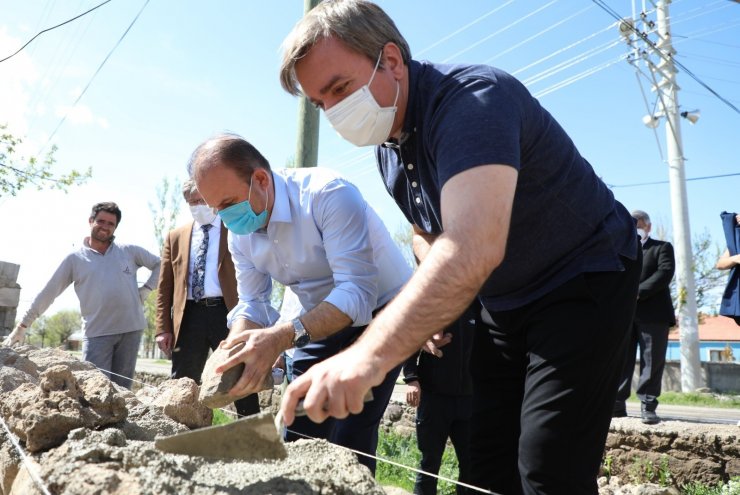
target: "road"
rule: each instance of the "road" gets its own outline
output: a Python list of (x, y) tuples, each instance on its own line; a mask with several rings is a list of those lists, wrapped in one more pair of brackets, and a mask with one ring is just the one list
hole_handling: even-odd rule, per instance
[[(725, 408), (715, 408), (691, 406), (684, 406), (661, 404), (657, 411), (659, 416), (664, 419), (680, 420), (694, 422), (729, 424), (740, 424), (740, 408), (729, 409)], [(170, 370), (170, 364), (161, 360), (147, 359), (140, 358), (137, 362), (137, 371), (167, 375)], [(407, 386), (403, 384), (397, 384), (392, 395), (392, 399), (404, 403)], [(640, 417), (640, 403), (627, 401), (628, 416), (635, 417)]]

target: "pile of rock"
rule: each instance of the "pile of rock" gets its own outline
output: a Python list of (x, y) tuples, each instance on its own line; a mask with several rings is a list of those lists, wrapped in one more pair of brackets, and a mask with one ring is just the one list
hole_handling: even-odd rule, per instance
[[(157, 437), (188, 431), (211, 423), (211, 411), (198, 402), (198, 386), (190, 379), (168, 380), (155, 390), (144, 388), (135, 394), (112, 383), (91, 365), (82, 362), (62, 351), (28, 346), (9, 348), (0, 346), (0, 413), (3, 423), (0, 433), (0, 495), (23, 495), (47, 492), (58, 494), (82, 494), (97, 493), (120, 494), (157, 493), (200, 494), (271, 493), (322, 493), (327, 494), (384, 493), (366, 468), (360, 465), (353, 453), (322, 441), (301, 441), (286, 445), (287, 459), (253, 462), (222, 460), (163, 453), (155, 448), (153, 440)], [(26, 458), (22, 459), (13, 440), (22, 448)]]

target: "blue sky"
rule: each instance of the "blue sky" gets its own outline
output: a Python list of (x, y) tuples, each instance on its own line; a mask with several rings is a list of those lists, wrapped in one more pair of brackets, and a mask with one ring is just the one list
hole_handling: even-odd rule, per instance
[[(297, 99), (283, 92), (278, 83), (279, 48), (283, 38), (302, 14), (303, 1), (195, 1), (151, 0), (94, 79), (93, 75), (147, 0), (114, 0), (84, 17), (39, 37), (18, 55), (0, 64), (0, 120), (25, 139), (24, 154), (34, 154), (53, 143), (58, 146), (56, 171), (92, 168), (93, 179), (67, 193), (27, 190), (15, 197), (0, 197), (0, 226), (5, 234), (0, 245), (0, 259), (20, 264), (21, 313), (67, 253), (78, 246), (88, 233), (87, 218), (90, 206), (97, 201), (118, 201), (123, 211), (118, 240), (157, 250), (149, 207), (163, 178), (185, 179), (185, 165), (191, 151), (204, 139), (223, 130), (239, 133), (256, 145), (277, 169), (295, 155)], [(615, 186), (668, 180), (664, 125), (655, 134), (640, 122), (647, 111), (634, 68), (622, 59), (629, 51), (611, 17), (592, 1), (538, 0), (477, 1), (383, 0), (377, 2), (391, 15), (408, 40), (414, 57), (436, 61), (490, 63), (517, 75), (561, 123), (604, 181)], [(740, 4), (729, 0), (677, 0), (670, 5), (677, 58), (712, 89), (740, 108)], [(740, 115), (680, 70), (679, 102), (683, 110), (702, 110), (697, 125), (681, 122), (687, 178), (740, 173), (736, 150)], [(357, 184), (393, 233), (405, 222), (381, 185), (369, 148), (358, 149), (340, 139), (321, 116), (319, 164), (339, 170)], [(0, 59), (12, 53), (36, 33), (87, 10), (99, 1), (0, 0)], [(716, 242), (722, 243), (719, 212), (740, 210), (737, 197), (740, 175), (723, 178), (687, 182), (692, 234), (708, 229)], [(613, 187), (614, 194), (628, 209), (643, 208), (671, 235), (671, 213), (668, 183), (636, 187)], [(68, 290), (49, 311), (78, 307), (73, 291)], [(631, 0), (607, 0), (607, 5), (624, 16), (633, 14)], [(649, 106), (656, 102), (648, 82), (641, 78)], [(77, 106), (70, 107), (89, 83)]]

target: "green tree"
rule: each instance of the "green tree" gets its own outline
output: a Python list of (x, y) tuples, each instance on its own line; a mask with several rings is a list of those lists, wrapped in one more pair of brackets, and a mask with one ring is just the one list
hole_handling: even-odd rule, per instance
[(156, 330), (156, 319), (157, 309), (156, 307), (157, 291), (156, 289), (151, 291), (144, 303), (144, 312), (147, 324), (143, 336), (144, 341), (145, 357), (149, 358), (153, 358), (157, 347), (155, 342)]
[(157, 198), (156, 204), (149, 202), (149, 207), (153, 217), (153, 222), (154, 234), (161, 252), (166, 234), (176, 226), (176, 221), (183, 199), (181, 187), (181, 183), (177, 179), (169, 180), (166, 176), (156, 188)]
[(31, 344), (40, 347), (44, 347), (48, 340), (49, 329), (47, 323), (49, 318), (45, 316), (40, 316), (31, 326), (27, 334), (27, 341)]
[(57, 150), (57, 146), (52, 146), (51, 150), (40, 160), (34, 156), (27, 158), (18, 155), (18, 148), (22, 143), (22, 139), (13, 135), (7, 131), (7, 124), (0, 124), (0, 197), (6, 195), (15, 196), (18, 192), (26, 187), (34, 187), (38, 190), (48, 188), (66, 191), (71, 186), (83, 184), (91, 175), (91, 169), (81, 172), (74, 170), (65, 175), (55, 175), (50, 171), (56, 161), (54, 157)]
[[(706, 228), (703, 232), (694, 235), (692, 241), (692, 266), (695, 282), (697, 307), (700, 313), (709, 314), (718, 314), (719, 298), (716, 290), (724, 285), (726, 281), (726, 274), (716, 268), (716, 263), (720, 256), (722, 249), (713, 241), (710, 232)], [(678, 299), (675, 275), (670, 285), (671, 296), (676, 309)], [(659, 225), (655, 230), (655, 239), (665, 239), (665, 228)]]
[[(176, 227), (176, 221), (183, 199), (180, 180), (176, 179), (170, 180), (165, 176), (156, 189), (157, 199), (156, 203), (149, 202), (149, 207), (153, 217), (153, 224), (154, 234), (161, 252), (163, 248), (166, 234)], [(143, 334), (145, 353), (146, 357), (153, 357), (156, 349), (155, 339), (156, 333), (156, 316), (157, 312), (156, 305), (157, 290), (155, 289), (149, 295), (144, 304), (144, 312), (147, 324)]]
[(79, 310), (62, 310), (49, 317), (46, 322), (46, 328), (48, 332), (48, 346), (67, 345), (69, 336), (81, 328), (81, 316)]
[(413, 230), (410, 224), (402, 223), (398, 228), (392, 237), (394, 241), (400, 249), (404, 257), (411, 267), (415, 267), (416, 263), (413, 251)]

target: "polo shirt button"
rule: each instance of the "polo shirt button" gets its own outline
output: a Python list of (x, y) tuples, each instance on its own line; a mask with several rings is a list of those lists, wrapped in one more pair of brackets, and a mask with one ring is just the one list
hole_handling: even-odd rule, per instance
[(411, 181), (413, 182), (411, 183), (412, 187), (416, 188), (418, 185), (419, 184), (415, 181)]
[(414, 166), (414, 165), (410, 163), (406, 165), (408, 170), (413, 170)]
[(415, 199), (416, 203), (419, 204), (420, 204), (422, 200), (421, 199), (421, 198), (417, 196)]

